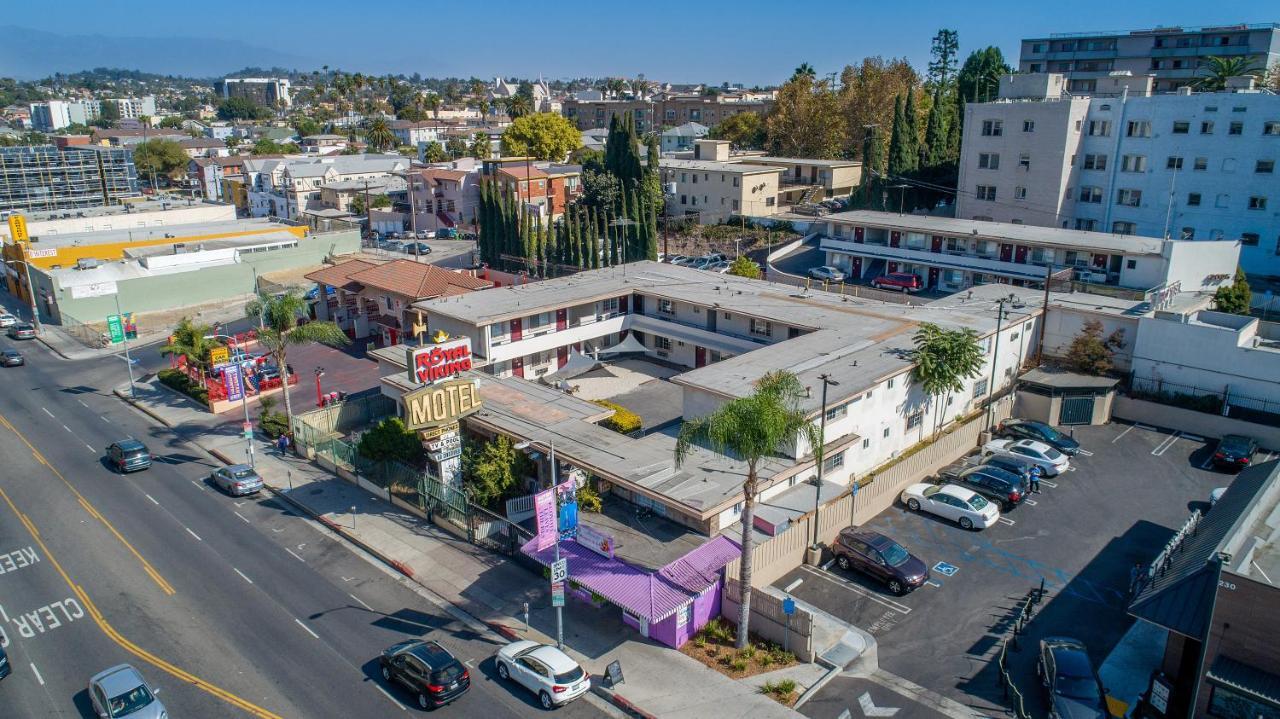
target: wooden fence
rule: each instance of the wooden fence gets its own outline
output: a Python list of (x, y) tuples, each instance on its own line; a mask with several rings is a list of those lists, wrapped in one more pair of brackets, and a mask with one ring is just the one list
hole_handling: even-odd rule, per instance
[[(818, 514), (818, 539), (821, 544), (828, 545), (840, 530), (851, 525), (861, 525), (893, 505), (906, 485), (920, 481), (974, 449), (985, 426), (985, 416), (980, 414), (966, 422), (953, 425), (935, 440), (921, 446), (908, 456), (895, 460), (855, 480), (859, 486), (824, 504)], [(752, 582), (754, 586), (767, 586), (801, 564), (812, 538), (814, 517), (810, 515), (795, 522), (783, 533), (753, 547), (753, 569)], [(1006, 396), (996, 400), (994, 423), (1009, 417), (1012, 397)], [(741, 563), (736, 560), (727, 566), (728, 576), (737, 579)]]

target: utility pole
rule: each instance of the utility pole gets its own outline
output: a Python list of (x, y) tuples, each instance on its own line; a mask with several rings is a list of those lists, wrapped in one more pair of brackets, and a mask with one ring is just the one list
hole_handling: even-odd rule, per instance
[(420, 261), (420, 253), (416, 229), (416, 214), (414, 202), (414, 196), (416, 184), (413, 179), (413, 171), (406, 171), (405, 175), (408, 191), (407, 190), (410, 213), (410, 230), (413, 237), (414, 256), (415, 262)]
[[(132, 361), (130, 355), (129, 344), (126, 330), (123, 333), (123, 344), (130, 385), (130, 397), (136, 399), (136, 393), (134, 377), (132, 370)], [(113, 295), (117, 311), (117, 315), (120, 319), (123, 330), (123, 314), (120, 307), (118, 293)]]
[(825, 429), (827, 410), (827, 394), (828, 386), (838, 386), (839, 382), (831, 379), (829, 374), (825, 373), (818, 376), (822, 383), (819, 438), (820, 446), (815, 449), (815, 456), (817, 464), (815, 487), (815, 508), (813, 520), (814, 529), (812, 543), (810, 549), (811, 563), (815, 565), (820, 557), (819, 538), (819, 514), (821, 502), (821, 493), (823, 478), (823, 466), (825, 462)]
[(998, 355), (1000, 336), (1004, 314), (1004, 304), (1013, 300), (1015, 296), (1011, 293), (1008, 297), (1002, 297), (998, 299), (997, 322), (993, 350), (987, 399), (986, 416), (984, 423), (986, 431), (990, 432), (993, 416), (993, 402), (998, 361)]
[(364, 182), (364, 194), (366, 218), (366, 232), (371, 233), (373, 229), (371, 219), (371, 207), (369, 197), (369, 183), (366, 179)]
[(1050, 285), (1053, 273), (1053, 263), (1049, 262), (1046, 267), (1045, 284), (1040, 322), (1037, 350), (1037, 365), (1042, 362), (1045, 350), (1044, 345), (1046, 333), (1048, 307), (1050, 291)]
[[(555, 559), (556, 563), (561, 562), (559, 516), (559, 490), (553, 438), (549, 443), (549, 454), (551, 470), (552, 487), (556, 510)], [(557, 626), (556, 643), (557, 649), (563, 649), (563, 606), (556, 606), (556, 620)], [(566, 574), (565, 582), (569, 581)]]

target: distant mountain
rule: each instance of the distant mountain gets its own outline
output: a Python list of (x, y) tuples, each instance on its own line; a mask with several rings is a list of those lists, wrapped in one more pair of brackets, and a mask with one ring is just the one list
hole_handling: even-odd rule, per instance
[(167, 75), (212, 78), (249, 66), (301, 68), (319, 65), (315, 60), (235, 40), (193, 37), (110, 37), (99, 35), (65, 35), (15, 26), (0, 26), (0, 36), (6, 39), (0, 46), (0, 74), (22, 80), (40, 79), (56, 72), (68, 73), (98, 67), (122, 67)]

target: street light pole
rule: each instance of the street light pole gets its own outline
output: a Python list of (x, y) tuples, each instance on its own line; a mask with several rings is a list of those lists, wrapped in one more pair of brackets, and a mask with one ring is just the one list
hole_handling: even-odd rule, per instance
[(994, 342), (988, 391), (986, 414), (984, 425), (987, 432), (991, 429), (993, 414), (993, 401), (998, 360), (999, 343), (1002, 326), (1002, 321), (1004, 314), (1004, 304), (1012, 299), (1013, 296), (998, 298), (997, 322)]
[[(130, 385), (130, 397), (136, 399), (136, 392), (128, 341), (127, 332), (122, 332), (124, 350)], [(121, 310), (117, 293), (113, 295), (117, 311), (117, 316), (120, 318), (122, 331), (124, 330), (123, 323), (123, 314)]]
[[(552, 489), (556, 510), (555, 559), (557, 563), (561, 561), (560, 544), (559, 510), (559, 491), (553, 438), (549, 443), (549, 454), (551, 466)], [(557, 626), (556, 645), (558, 649), (563, 649), (563, 606), (556, 606), (556, 620)], [(566, 572), (565, 583), (568, 579)]]
[[(244, 367), (243, 363), (240, 367), (241, 373), (241, 401), (244, 414), (244, 430), (247, 447), (248, 463), (251, 468), (256, 468), (253, 441), (252, 426), (247, 405), (247, 394), (245, 390), (245, 377), (243, 373)], [(206, 339), (226, 338), (232, 342), (238, 355), (242, 356), (238, 342), (234, 336), (222, 334), (205, 336)], [(285, 378), (283, 382), (284, 391), (287, 391), (287, 372), (281, 375)], [(261, 393), (261, 386), (259, 385), (259, 396)]]
[(825, 429), (827, 410), (827, 392), (828, 386), (838, 386), (839, 382), (831, 379), (829, 374), (825, 373), (818, 376), (822, 383), (821, 408), (819, 439), (820, 445), (817, 449), (816, 454), (817, 462), (815, 506), (813, 523), (814, 529), (811, 550), (816, 553), (819, 548), (819, 514), (821, 502), (821, 493), (823, 478), (823, 466), (825, 462)]

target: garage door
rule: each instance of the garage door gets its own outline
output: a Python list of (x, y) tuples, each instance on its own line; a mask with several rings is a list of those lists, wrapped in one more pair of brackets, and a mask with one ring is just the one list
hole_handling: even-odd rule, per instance
[(1059, 425), (1073, 425), (1090, 424), (1092, 417), (1095, 397), (1092, 395), (1084, 396), (1070, 396), (1064, 397), (1061, 406), (1059, 421)]

